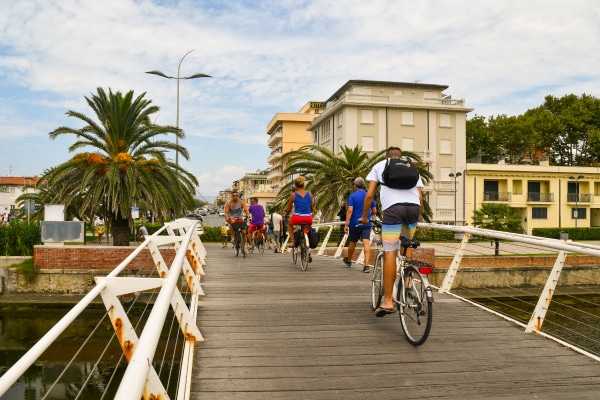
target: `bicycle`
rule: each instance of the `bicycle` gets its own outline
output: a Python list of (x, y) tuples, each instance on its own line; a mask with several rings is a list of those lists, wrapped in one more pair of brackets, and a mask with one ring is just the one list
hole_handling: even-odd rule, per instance
[(253, 253), (255, 246), (261, 255), (262, 254), (263, 254), (265, 249), (264, 244), (264, 239), (261, 234), (259, 238), (258, 239), (254, 237), (254, 235), (251, 236), (251, 242), (252, 246), (249, 246), (248, 249), (249, 253)]
[[(413, 346), (421, 346), (429, 336), (432, 324), (432, 316), (433, 292), (426, 275), (432, 272), (432, 267), (425, 263), (409, 260), (406, 256), (406, 251), (409, 247), (416, 248), (421, 244), (417, 241), (401, 238), (401, 248), (402, 254), (397, 254), (396, 265), (396, 279), (393, 289), (394, 308), (398, 311), (402, 328), (406, 338)], [(383, 295), (383, 268), (384, 250), (380, 247), (376, 257), (373, 273), (371, 300), (373, 310), (377, 310), (380, 306)], [(372, 221), (376, 235), (381, 233), (381, 221)]]
[[(236, 220), (231, 226), (234, 231), (234, 242), (233, 246), (236, 257), (239, 256), (240, 249), (242, 249), (242, 253), (244, 258), (246, 257), (246, 253), (243, 250), (243, 243), (242, 232), (243, 228), (239, 225), (245, 222), (242, 220)], [(237, 224), (237, 228), (233, 226)]]
[[(309, 263), (312, 262), (312, 258), (310, 255), (310, 247), (308, 234), (310, 234), (311, 226), (307, 224), (301, 224), (299, 229), (296, 230), (294, 236), (295, 242), (292, 248), (292, 257), (294, 264), (296, 263), (298, 256), (300, 256), (301, 262), (301, 267), (303, 271), (306, 271)], [(297, 241), (296, 236), (301, 236)], [(302, 232), (299, 235), (298, 232)]]

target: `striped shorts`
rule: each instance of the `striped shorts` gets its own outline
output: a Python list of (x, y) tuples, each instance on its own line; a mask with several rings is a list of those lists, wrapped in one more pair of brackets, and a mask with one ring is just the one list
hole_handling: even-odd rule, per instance
[(404, 237), (408, 239), (412, 239), (416, 231), (418, 220), (420, 213), (420, 206), (413, 204), (395, 204), (383, 211), (382, 230), (382, 234), (383, 250), (387, 252), (396, 251), (400, 248), (400, 236)]

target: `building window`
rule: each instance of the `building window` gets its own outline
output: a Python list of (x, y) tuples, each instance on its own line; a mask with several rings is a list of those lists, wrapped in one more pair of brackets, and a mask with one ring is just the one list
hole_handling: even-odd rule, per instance
[(452, 154), (452, 144), (451, 140), (443, 139), (441, 140), (440, 141), (440, 154)]
[(401, 150), (404, 151), (414, 151), (414, 139), (412, 138), (402, 138)]
[(337, 126), (340, 127), (342, 126), (343, 118), (343, 113), (341, 112), (339, 113), (338, 113), (336, 117), (337, 119)]
[(532, 219), (547, 219), (547, 208), (545, 207), (532, 207)]
[(363, 109), (361, 113), (361, 123), (364, 124), (372, 124), (374, 123), (373, 110), (367, 110)]
[(514, 180), (513, 183), (513, 189), (512, 191), (514, 195), (522, 195), (523, 193), (523, 184), (521, 180)]
[(327, 121), (320, 127), (322, 127), (322, 131), (321, 138), (322, 138), (321, 142), (325, 142), (330, 140), (331, 134), (330, 123), (331, 122)]
[(441, 113), (440, 116), (440, 127), (448, 127), (448, 128), (452, 127), (451, 122), (450, 114), (448, 113)]
[(402, 113), (402, 125), (407, 125), (414, 126), (414, 113), (411, 111), (405, 111), (403, 112)]
[(571, 218), (574, 219), (586, 219), (586, 208), (577, 208), (573, 207), (571, 211)]
[(374, 138), (372, 137), (362, 137), (361, 139), (362, 151), (369, 152), (375, 151), (374, 150)]

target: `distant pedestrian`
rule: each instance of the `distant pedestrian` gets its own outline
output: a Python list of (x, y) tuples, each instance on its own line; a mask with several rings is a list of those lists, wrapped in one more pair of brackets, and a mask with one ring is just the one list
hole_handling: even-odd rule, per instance
[(103, 222), (100, 222), (97, 226), (96, 228), (97, 232), (97, 242), (100, 243), (101, 243), (102, 237), (104, 234), (104, 226)]
[(229, 227), (227, 223), (225, 223), (221, 228), (221, 238), (222, 248), (227, 248), (228, 240), (228, 235)]
[(138, 232), (138, 240), (142, 241), (146, 239), (149, 235), (148, 231), (144, 224), (141, 224), (139, 229)]
[[(372, 224), (371, 222), (363, 224), (359, 223), (358, 219), (363, 215), (364, 200), (367, 193), (365, 190), (365, 182), (363, 178), (357, 177), (354, 181), (354, 192), (349, 196), (345, 221), (344, 232), (349, 234), (348, 239), (349, 243), (347, 257), (343, 258), (344, 263), (350, 268), (352, 264), (352, 260), (356, 245), (359, 240), (363, 242), (364, 256), (364, 263), (363, 272), (368, 273), (370, 270), (369, 266), (371, 258), (370, 236)], [(370, 208), (367, 213), (369, 222), (376, 209), (376, 204), (374, 200), (371, 200)]]
[(270, 216), (269, 220), (269, 224), (272, 225), (271, 232), (272, 243), (273, 243), (275, 248), (274, 253), (281, 253), (281, 246), (283, 241), (282, 238), (285, 231), (283, 223), (283, 219), (278, 210), (275, 210)]

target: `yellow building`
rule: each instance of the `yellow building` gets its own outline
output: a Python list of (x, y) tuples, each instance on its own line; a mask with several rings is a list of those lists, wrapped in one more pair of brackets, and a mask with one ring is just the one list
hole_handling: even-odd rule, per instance
[(324, 103), (318, 102), (309, 102), (297, 113), (277, 113), (272, 119), (267, 126), (266, 132), (268, 136), (268, 145), (271, 151), (267, 161), (270, 166), (267, 178), (271, 182), (273, 190), (277, 193), (285, 182), (281, 180), (285, 166), (281, 158), (284, 154), (302, 147), (311, 143), (311, 134), (307, 130), (313, 120), (317, 117), (324, 107)]
[(341, 154), (341, 145), (352, 148), (357, 145), (361, 146), (363, 152), (372, 153), (394, 146), (418, 154), (425, 165), (434, 176), (434, 180), (426, 186), (424, 193), (433, 211), (433, 221), (440, 223), (452, 223), (464, 220), (464, 214), (455, 214), (454, 199), (454, 191), (461, 193), (463, 189), (460, 180), (454, 180), (453, 175), (466, 168), (466, 115), (473, 109), (465, 107), (465, 99), (454, 99), (444, 92), (449, 86), (416, 82), (412, 83), (358, 80), (350, 80), (337, 90), (326, 102), (326, 107), (308, 128), (312, 133), (311, 143), (331, 149), (335, 154)]
[[(472, 224), (473, 211), (479, 209), (482, 204), (491, 202), (506, 204), (518, 211), (522, 217), (523, 232), (532, 234), (532, 228), (555, 227), (581, 227), (600, 226), (600, 168), (549, 166), (547, 161), (537, 165), (467, 164), (467, 169), (463, 172), (465, 193), (456, 192), (458, 207), (464, 207), (467, 223)], [(454, 193), (445, 194), (453, 199)]]

